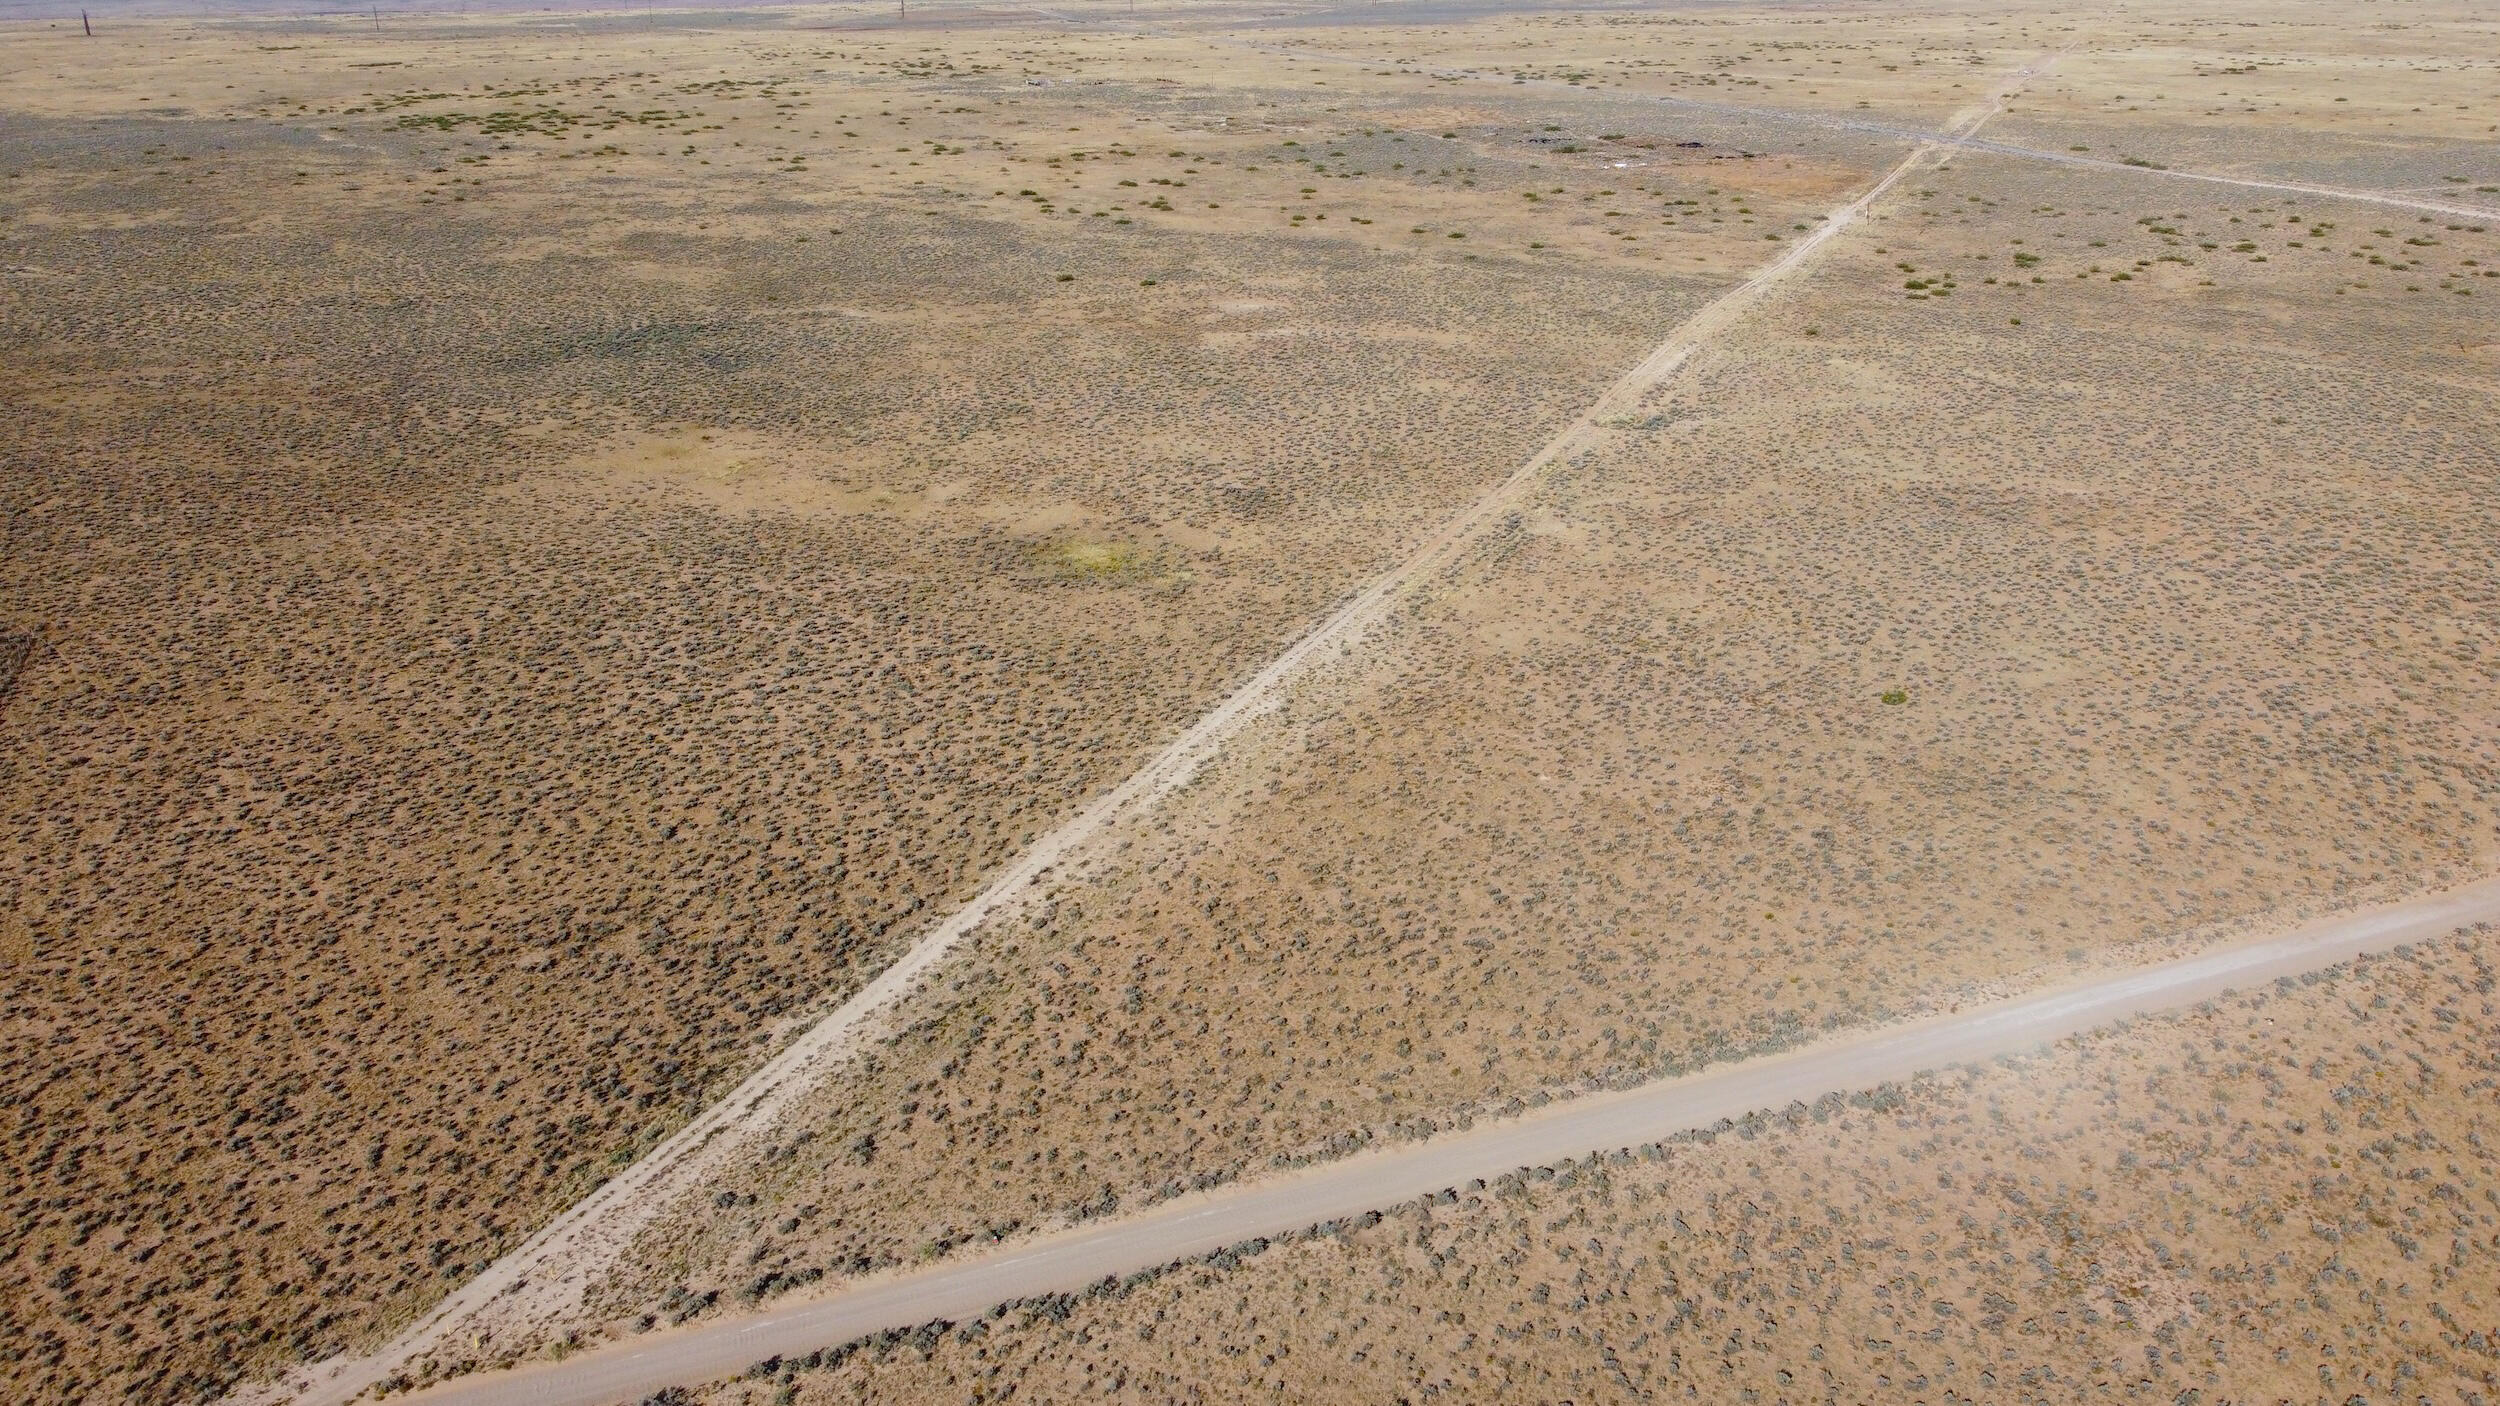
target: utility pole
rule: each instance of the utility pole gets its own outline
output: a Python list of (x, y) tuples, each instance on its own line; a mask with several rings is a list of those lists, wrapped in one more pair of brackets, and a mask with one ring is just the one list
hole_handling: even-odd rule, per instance
[(92, 28), (87, 11), (81, 10), (82, 29), (86, 37), (92, 37)]

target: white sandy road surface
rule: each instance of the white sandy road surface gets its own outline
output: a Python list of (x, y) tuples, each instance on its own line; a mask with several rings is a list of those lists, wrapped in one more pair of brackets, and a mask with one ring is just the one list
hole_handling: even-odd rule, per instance
[(428, 1406), (583, 1406), (633, 1400), (665, 1386), (698, 1384), (732, 1376), (768, 1357), (804, 1354), (881, 1330), (972, 1318), (1007, 1300), (1083, 1288), (1103, 1279), (1385, 1207), (1525, 1167), (1638, 1145), (1731, 1118), (2012, 1053), (2148, 1011), (2172, 1008), (2500, 919), (2500, 876), (2399, 904), (2321, 920), (2289, 934), (1624, 1091), (1588, 1096), (1456, 1135), (1346, 1158), (1275, 1178), (1182, 1198), (1133, 1217), (1028, 1241), (993, 1255), (867, 1282), (832, 1297), (600, 1348), (567, 1360), (457, 1382), (405, 1399)]

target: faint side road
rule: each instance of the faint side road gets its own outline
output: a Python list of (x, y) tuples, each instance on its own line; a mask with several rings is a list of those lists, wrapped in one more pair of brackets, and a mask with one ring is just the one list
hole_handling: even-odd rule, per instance
[[(1941, 131), (1805, 109), (1729, 103), (1676, 95), (1614, 96), (1616, 102), (1639, 102), (1780, 126), (1805, 127), (1941, 145), (1977, 152), (2126, 175), (2198, 182), (2349, 201), (2470, 218), (2500, 217), (2500, 209), (2425, 197), (2421, 189), (2391, 190), (2345, 187), (2175, 168), (2145, 161), (2114, 160), (1973, 137), (1974, 124), (1958, 124)], [(1341, 54), (1281, 44), (1221, 40), (1194, 33), (1185, 37), (1259, 53), (1370, 70), (1402, 62), (1393, 58)], [(1555, 80), (1520, 78), (1495, 70), (1437, 68), (1418, 71), (1453, 80), (1548, 89), (1567, 94), (1586, 95), (1588, 90)], [(1028, 7), (1032, 12), (1073, 26), (1092, 22), (1040, 7)], [(1118, 26), (1135, 32), (1180, 37), (1152, 27)], [(2454, 195), (2447, 187), (2435, 187), (2434, 194)]]
[(463, 1380), (407, 1399), (430, 1406), (592, 1406), (731, 1376), (767, 1357), (801, 1355), (881, 1330), (974, 1317), (1007, 1300), (1084, 1288), (1103, 1279), (1373, 1210), (1522, 1168), (1642, 1144), (1726, 1119), (2011, 1053), (2145, 1012), (2176, 1007), (2500, 919), (2500, 877), (2403, 903), (2322, 921), (2271, 940), (2238, 946), (1639, 1088), (1573, 1100), (1522, 1118), (1175, 1201), (1124, 1220), (1029, 1241), (991, 1256), (864, 1284), (829, 1298), (599, 1349), (567, 1361)]

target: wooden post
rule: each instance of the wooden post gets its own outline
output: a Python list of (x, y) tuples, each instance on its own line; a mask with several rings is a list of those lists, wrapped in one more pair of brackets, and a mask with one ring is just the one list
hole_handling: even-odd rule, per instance
[(92, 37), (92, 28), (87, 11), (81, 10), (82, 29), (86, 37)]

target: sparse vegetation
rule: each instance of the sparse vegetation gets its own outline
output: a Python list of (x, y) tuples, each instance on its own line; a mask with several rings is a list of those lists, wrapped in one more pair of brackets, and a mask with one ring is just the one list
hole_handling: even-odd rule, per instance
[(852, 1344), (709, 1393), (706, 1406), (751, 1406), (782, 1390), (795, 1402), (953, 1398), (1013, 1383), (1019, 1395), (1159, 1401), (1189, 1394), (1305, 1400), (1682, 1398), (1775, 1400), (1812, 1381), (1856, 1399), (2346, 1399), (2398, 1380), (2435, 1399), (2489, 1391), (2490, 1205), (2500, 1188), (2491, 1076), (2493, 968), (2475, 937), (2096, 1034), (2025, 1059), (1764, 1111), (1713, 1131), (1507, 1175), (1298, 1236), (1269, 1240), (942, 1331)]
[[(2500, 850), (2492, 372), (2489, 113), (2453, 50), (2480, 18), (2391, 19), (2352, 62), (2313, 6), (2271, 11), (1835, 15), (1787, 10), (1228, 16), (1279, 52), (982, 16), (837, 32), (762, 10), (545, 32), (523, 17), (302, 16), (283, 45), (266, 28), (116, 18), (109, 41), (11, 20), (0, 209), (0, 350), (10, 404), (0, 651), (9, 886), (0, 1384), (14, 1400), (204, 1400), (293, 1362), (372, 1344), (650, 1148), (1016, 857), (1591, 409), (1590, 439), (1207, 767), (984, 928), (777, 1130), (664, 1215), (571, 1317), (509, 1297), (416, 1376), (580, 1349), (1595, 1089), (1724, 1061), (2489, 870)], [(1627, 1164), (1612, 1158), (957, 1331), (908, 1333), (717, 1396), (1146, 1395), (1198, 1385), (1298, 1399), (1785, 1395), (2080, 1396), (2087, 1377), (2154, 1399), (2485, 1392), (2486, 1250), (2487, 975), (2470, 945), (2067, 1049), (2033, 1064), (1755, 1122)], [(1986, 130), (2032, 155), (1939, 151), (1638, 405), (1596, 398), (1706, 302), (1782, 254), (2020, 64), (2062, 53)], [(2195, 170), (2435, 193), (2444, 216), (2178, 178)], [(1399, 54), (1379, 71), (1297, 60), (1295, 47)]]

